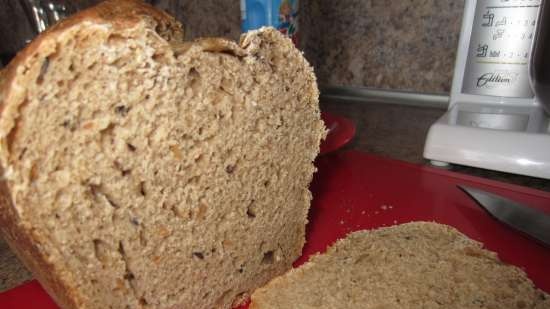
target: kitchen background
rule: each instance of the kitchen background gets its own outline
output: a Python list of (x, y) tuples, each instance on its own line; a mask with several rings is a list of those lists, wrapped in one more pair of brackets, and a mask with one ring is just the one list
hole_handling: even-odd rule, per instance
[[(418, 0), (396, 1), (374, 0), (300, 0), (300, 18), (301, 46), (315, 70), (321, 85), (363, 86), (376, 88), (434, 93), (447, 93), (450, 87), (464, 1), (458, 0)], [(240, 0), (156, 0), (151, 2), (175, 16), (185, 25), (187, 39), (203, 36), (222, 36), (237, 39), (240, 34)], [(0, 35), (2, 53), (12, 53), (21, 48), (21, 44), (5, 43), (19, 41), (14, 38), (28, 37), (31, 32), (30, 27), (23, 24), (24, 14), (19, 1), (1, 0), (0, 22), (3, 26)], [(94, 0), (74, 0), (78, 8), (84, 8), (100, 1)]]

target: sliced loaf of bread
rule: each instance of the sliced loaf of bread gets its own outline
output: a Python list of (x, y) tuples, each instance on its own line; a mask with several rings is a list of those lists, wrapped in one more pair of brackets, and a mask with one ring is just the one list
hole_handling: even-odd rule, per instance
[(228, 308), (242, 301), (251, 291), (288, 270), (301, 252), (311, 195), (308, 189), (314, 170), (313, 161), (318, 152), (321, 139), (325, 133), (318, 106), (318, 92), (313, 70), (289, 39), (272, 29), (266, 28), (243, 35), (239, 44), (222, 39), (203, 39), (192, 42), (182, 42), (183, 33), (178, 23), (168, 15), (138, 1), (112, 0), (77, 14), (61, 22), (36, 38), (7, 66), (0, 93), (0, 160), (2, 167), (0, 210), (0, 227), (8, 243), (61, 307), (65, 309), (152, 308)]
[(266, 286), (253, 293), (250, 309), (280, 309), (297, 308), (301, 309), (326, 308), (388, 309), (393, 308), (454, 308), (458, 309), (475, 308), (528, 308), (545, 309), (550, 308), (550, 296), (536, 289), (521, 269), (499, 262), (495, 253), (483, 249), (480, 243), (473, 241), (450, 226), (425, 222), (417, 222), (369, 231), (356, 232), (337, 242), (324, 254), (313, 256), (309, 262), (272, 281)]

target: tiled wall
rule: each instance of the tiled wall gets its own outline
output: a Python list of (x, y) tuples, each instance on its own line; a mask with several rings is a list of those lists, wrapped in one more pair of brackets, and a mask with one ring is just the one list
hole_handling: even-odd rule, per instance
[[(301, 26), (302, 36), (301, 43), (307, 57), (314, 66), (321, 85), (365, 86), (376, 88), (442, 93), (449, 91), (454, 63), (454, 58), (462, 14), (463, 0), (405, 0), (399, 1), (377, 0), (301, 0)], [(237, 39), (240, 33), (240, 17), (239, 0), (152, 0), (155, 5), (168, 11), (185, 24), (187, 39), (201, 36), (224, 36)], [(4, 25), (10, 24), (10, 30), (15, 26), (5, 19), (14, 18), (5, 10), (0, 10), (0, 22)], [(93, 0), (76, 0), (82, 8), (99, 1)], [(6, 43), (11, 32), (3, 29), (0, 33), (0, 38)], [(13, 3), (18, 1), (0, 0), (0, 2)]]

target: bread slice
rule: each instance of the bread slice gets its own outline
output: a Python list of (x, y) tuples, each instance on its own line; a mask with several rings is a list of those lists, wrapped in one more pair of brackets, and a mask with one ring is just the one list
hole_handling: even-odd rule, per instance
[(266, 286), (253, 293), (250, 309), (325, 308), (355, 308), (359, 309), (406, 308), (535, 308), (539, 309), (550, 308), (550, 297), (534, 287), (521, 269), (501, 263), (495, 253), (483, 249), (480, 243), (471, 240), (451, 227), (435, 223), (415, 222), (376, 230), (355, 232), (338, 241), (324, 254), (313, 256), (309, 262), (272, 281)]
[(303, 247), (306, 216), (311, 198), (308, 188), (314, 169), (312, 162), (317, 154), (324, 129), (318, 106), (318, 91), (312, 69), (290, 40), (271, 28), (243, 34), (240, 44), (222, 39), (204, 39), (193, 42), (181, 42), (182, 31), (173, 18), (137, 1), (124, 0), (107, 2), (69, 18), (42, 34), (17, 56), (7, 69), (0, 96), (0, 159), (2, 167), (0, 227), (10, 245), (63, 309), (151, 308), (228, 308), (244, 299), (249, 292), (289, 269)]

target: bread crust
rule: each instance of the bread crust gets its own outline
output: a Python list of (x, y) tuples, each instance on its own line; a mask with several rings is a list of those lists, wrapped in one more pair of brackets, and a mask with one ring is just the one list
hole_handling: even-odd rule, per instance
[[(7, 116), (13, 119), (17, 115), (5, 115), (7, 105), (12, 91), (18, 71), (23, 70), (29, 61), (40, 52), (41, 46), (48, 41), (53, 41), (64, 32), (72, 27), (87, 22), (98, 24), (108, 24), (116, 29), (122, 29), (131, 27), (146, 18), (152, 18), (157, 24), (170, 29), (164, 29), (171, 32), (167, 40), (183, 41), (183, 30), (178, 22), (170, 15), (140, 1), (134, 0), (108, 0), (96, 6), (80, 12), (56, 24), (39, 35), (21, 51), (16, 56), (0, 74), (0, 115), (4, 120)], [(0, 181), (0, 231), (7, 243), (27, 268), (31, 270), (37, 279), (48, 293), (62, 308), (71, 309), (85, 308), (86, 301), (65, 273), (48, 260), (48, 255), (41, 248), (42, 239), (40, 235), (22, 221), (15, 208), (5, 175), (7, 167), (1, 166), (0, 173), (3, 177)], [(5, 139), (6, 133), (4, 131), (1, 140)], [(9, 130), (16, 129), (16, 122), (13, 127)], [(6, 145), (3, 140), (2, 147)], [(7, 148), (1, 151), (6, 152)]]
[(109, 24), (115, 29), (122, 29), (131, 27), (145, 18), (153, 18), (159, 25), (163, 25), (173, 32), (172, 37), (166, 38), (175, 41), (183, 41), (184, 33), (183, 26), (170, 15), (163, 11), (157, 9), (139, 0), (108, 0), (95, 6), (79, 12), (57, 23), (40, 34), (29, 43), (24, 49), (17, 53), (10, 63), (3, 69), (2, 78), (0, 78), (0, 116), (3, 114), (6, 107), (5, 101), (15, 80), (18, 68), (26, 64), (28, 60), (38, 53), (41, 47), (45, 42), (54, 40), (64, 32), (72, 27), (85, 22), (90, 22), (96, 24)]
[[(82, 298), (72, 286), (61, 277), (60, 270), (55, 268), (54, 264), (49, 262), (46, 254), (40, 250), (40, 236), (27, 227), (19, 218), (14, 208), (10, 193), (6, 181), (0, 181), (0, 230), (5, 241), (27, 268), (31, 270), (36, 278), (52, 298), (63, 308), (81, 308)], [(5, 171), (0, 167), (0, 174)]]

